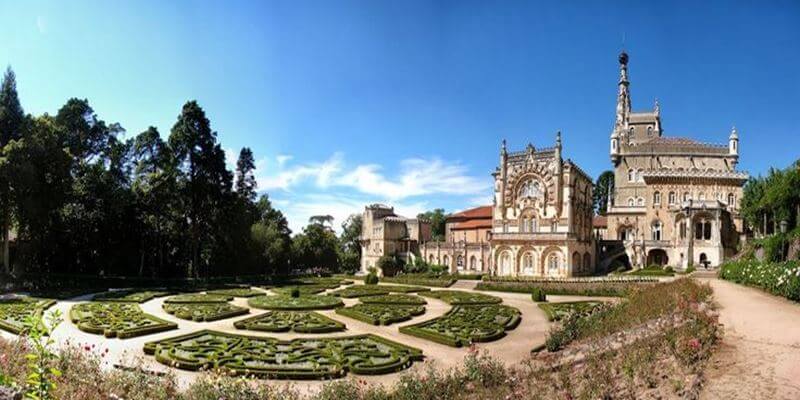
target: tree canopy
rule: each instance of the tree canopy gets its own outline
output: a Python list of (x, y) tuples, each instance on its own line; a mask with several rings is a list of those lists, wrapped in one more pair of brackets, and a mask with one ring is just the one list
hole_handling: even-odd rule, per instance
[(612, 171), (608, 170), (602, 173), (597, 179), (594, 185), (593, 192), (593, 204), (595, 215), (605, 215), (608, 210), (608, 199), (613, 192), (615, 187), (614, 174)]
[(441, 241), (445, 240), (445, 229), (446, 217), (444, 209), (438, 208), (433, 210), (422, 213), (418, 215), (418, 219), (425, 219), (431, 222), (432, 235), (432, 240)]

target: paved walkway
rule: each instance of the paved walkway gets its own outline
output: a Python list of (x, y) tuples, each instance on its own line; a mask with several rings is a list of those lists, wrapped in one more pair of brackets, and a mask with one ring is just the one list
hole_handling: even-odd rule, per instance
[(714, 290), (715, 301), (719, 304), (720, 321), (724, 326), (722, 345), (712, 358), (710, 367), (706, 372), (707, 380), (700, 399), (724, 399), (795, 400), (800, 399), (800, 305), (755, 289), (717, 279), (698, 278), (703, 282), (708, 282)]

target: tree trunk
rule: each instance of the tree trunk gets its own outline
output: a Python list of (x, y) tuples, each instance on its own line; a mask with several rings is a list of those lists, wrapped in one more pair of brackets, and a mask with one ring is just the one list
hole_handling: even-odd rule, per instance
[(3, 259), (4, 271), (7, 275), (11, 272), (10, 263), (9, 244), (10, 240), (10, 213), (8, 207), (6, 206), (3, 211)]

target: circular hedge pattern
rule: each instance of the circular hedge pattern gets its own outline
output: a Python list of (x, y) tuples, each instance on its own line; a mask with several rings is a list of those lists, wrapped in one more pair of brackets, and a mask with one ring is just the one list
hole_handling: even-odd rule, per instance
[(426, 300), (420, 296), (403, 294), (390, 294), (388, 295), (383, 295), (369, 296), (361, 298), (360, 301), (365, 304), (377, 304), (400, 305), (423, 305), (427, 304)]
[(164, 320), (143, 312), (138, 304), (121, 302), (91, 302), (76, 304), (70, 310), (70, 320), (82, 331), (93, 334), (102, 334), (107, 337), (114, 337), (125, 338), (144, 335), (173, 329), (177, 329), (177, 324)]
[(327, 287), (315, 285), (294, 285), (292, 286), (284, 286), (270, 289), (271, 291), (279, 295), (284, 295), (289, 296), (294, 289), (298, 290), (301, 296), (304, 296), (322, 293), (327, 289)]
[(495, 304), (481, 305), (457, 306), (441, 317), (428, 321), (413, 325), (401, 327), (400, 332), (455, 347), (465, 346), (475, 342), (487, 342), (497, 340), (505, 336), (505, 331), (513, 329), (521, 322), (520, 311), (513, 307)]
[(264, 292), (255, 290), (250, 288), (229, 288), (227, 289), (223, 289), (209, 290), (205, 293), (209, 294), (226, 296), (239, 297), (245, 297), (243, 298), (259, 296), (264, 294)]
[(181, 295), (174, 296), (165, 300), (165, 303), (226, 303), (233, 300), (233, 296), (226, 295), (212, 294), (183, 294)]
[(361, 303), (351, 307), (336, 309), (336, 313), (374, 325), (387, 325), (408, 320), (415, 316), (424, 314), (425, 310), (425, 306), (413, 305), (398, 305), (376, 304), (365, 304)]
[(464, 305), (487, 304), (497, 304), (502, 302), (501, 298), (494, 296), (478, 293), (454, 290), (438, 290), (440, 291), (435, 291), (420, 293), (420, 295), (441, 300), (452, 305)]
[(166, 312), (182, 319), (198, 322), (208, 322), (237, 316), (249, 313), (249, 309), (226, 303), (166, 303), (161, 306)]
[(99, 301), (124, 302), (128, 302), (143, 303), (157, 297), (162, 297), (168, 295), (168, 292), (160, 291), (137, 291), (124, 290), (120, 291), (110, 291), (93, 296), (92, 300)]
[(306, 311), (268, 311), (266, 313), (235, 322), (234, 325), (237, 329), (242, 329), (272, 332), (287, 332), (291, 331), (301, 333), (323, 333), (336, 332), (345, 330), (345, 325), (316, 312)]
[(322, 295), (314, 295), (302, 296), (295, 298), (283, 295), (277, 295), (275, 296), (260, 296), (248, 299), (248, 303), (251, 307), (263, 309), (280, 310), (304, 310), (327, 309), (331, 309), (344, 306), (344, 304), (341, 299), (335, 297)]
[(222, 369), (233, 375), (247, 375), (277, 379), (321, 379), (342, 377), (348, 372), (366, 375), (387, 374), (408, 368), (415, 361), (422, 360), (422, 351), (371, 334), (340, 338), (295, 339), (290, 341), (281, 341), (273, 338), (246, 336), (205, 330), (190, 334), (145, 344), (144, 351), (163, 364), (187, 370)]
[(429, 288), (414, 286), (390, 285), (356, 285), (332, 292), (331, 295), (347, 298), (381, 295), (385, 295), (391, 293), (406, 293), (430, 291)]

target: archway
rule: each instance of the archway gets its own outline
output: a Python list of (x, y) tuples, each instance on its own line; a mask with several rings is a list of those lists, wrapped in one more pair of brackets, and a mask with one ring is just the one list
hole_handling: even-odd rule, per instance
[(647, 263), (648, 267), (649, 266), (653, 265), (661, 267), (668, 264), (668, 257), (665, 250), (661, 249), (653, 249), (648, 252)]
[(589, 252), (585, 252), (583, 258), (583, 272), (590, 272), (591, 268), (591, 256)]
[(512, 276), (514, 267), (513, 262), (513, 258), (511, 252), (508, 250), (506, 250), (500, 253), (499, 260), (500, 271), (501, 275), (506, 276)]
[(472, 270), (477, 270), (477, 260), (475, 256), (474, 255), (470, 257), (469, 268)]

